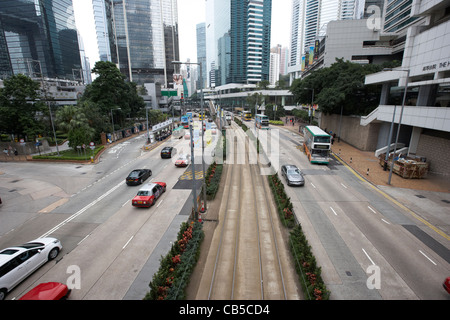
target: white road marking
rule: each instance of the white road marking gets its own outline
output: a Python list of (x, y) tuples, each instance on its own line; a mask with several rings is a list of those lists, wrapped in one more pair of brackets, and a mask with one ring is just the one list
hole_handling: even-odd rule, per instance
[(376, 211), (369, 206), (367, 207), (374, 213), (376, 213)]
[(337, 214), (333, 208), (331, 206), (330, 208), (337, 217)]
[(126, 243), (123, 247), (122, 249), (126, 249), (125, 248), (134, 237), (133, 235)]
[(420, 250), (418, 251), (432, 263), (435, 265), (437, 265), (433, 260), (428, 257), (425, 253)]
[(363, 247), (362, 250), (367, 257), (370, 261), (372, 264), (373, 265), (375, 265), (374, 261), (373, 261), (364, 249)]
[(40, 238), (46, 237), (60, 228), (80, 215), (90, 208), (113, 192), (118, 188), (126, 182), (124, 181), (123, 181), (118, 184), (109, 190), (101, 196), (87, 205), (83, 208), (77, 212), (75, 213), (65, 220), (47, 232), (40, 236)]

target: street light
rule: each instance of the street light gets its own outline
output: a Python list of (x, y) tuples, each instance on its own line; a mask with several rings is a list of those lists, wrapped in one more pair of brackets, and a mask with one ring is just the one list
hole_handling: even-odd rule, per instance
[[(206, 189), (205, 176), (206, 174), (204, 156), (204, 130), (203, 132), (204, 124), (204, 120), (205, 116), (204, 113), (203, 92), (203, 86), (202, 67), (202, 63), (186, 62), (176, 61), (172, 61), (172, 64), (177, 65), (185, 64), (190, 65), (198, 65), (200, 69), (200, 84), (201, 84), (200, 88), (201, 100), (201, 108), (202, 120), (201, 125), (202, 147), (202, 167), (203, 173), (202, 186), (203, 192), (204, 210), (206, 211), (207, 207), (206, 200)], [(191, 134), (191, 138), (192, 140), (192, 136)]]
[[(114, 127), (113, 116), (113, 112), (111, 111), (116, 110), (121, 110), (120, 106), (119, 108), (115, 108), (110, 110), (111, 115), (112, 127), (112, 133), (111, 142), (113, 142), (114, 132)], [(115, 139), (114, 140), (115, 142)]]
[[(397, 132), (394, 148), (393, 156), (390, 169), (388, 180), (388, 184), (390, 185), (391, 183), (391, 179), (393, 170), (395, 155), (397, 147), (398, 139), (400, 131), (401, 124), (406, 98), (407, 92), (408, 82), (410, 71), (409, 69), (400, 69), (384, 68), (383, 71), (400, 71), (407, 72), (406, 80), (403, 97), (400, 115)], [(386, 152), (389, 152), (390, 146), (390, 140), (388, 143), (387, 150)]]

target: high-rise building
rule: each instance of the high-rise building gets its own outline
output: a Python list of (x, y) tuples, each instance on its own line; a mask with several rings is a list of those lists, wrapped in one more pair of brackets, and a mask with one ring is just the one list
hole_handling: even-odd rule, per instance
[(270, 64), (269, 79), (269, 83), (272, 85), (276, 85), (279, 80), (280, 70), (280, 54), (277, 52), (271, 52), (270, 55)]
[[(206, 46), (206, 27), (205, 23), (200, 23), (196, 25), (197, 52), (197, 63), (201, 63), (202, 73), (202, 79), (203, 83), (198, 83), (198, 88), (206, 88), (207, 86), (207, 73)], [(199, 69), (198, 72), (200, 72)]]
[[(111, 18), (110, 14), (111, 12), (110, 10), (106, 11), (105, 0), (92, 0), (93, 11), (95, 24), (95, 28), (100, 61), (111, 61), (110, 36), (110, 30), (108, 30), (108, 22)], [(109, 14), (107, 17), (107, 12)], [(110, 5), (110, 3), (107, 4)]]
[(126, 76), (129, 81), (133, 81), (139, 84), (148, 83), (158, 83), (165, 87), (171, 86), (175, 69), (171, 62), (179, 59), (178, 29), (177, 0), (105, 0), (106, 16), (110, 17), (108, 26), (112, 61), (117, 64), (121, 72)]
[(79, 80), (82, 73), (82, 68), (76, 27), (75, 22), (72, 0), (60, 0), (56, 1), (46, 0), (2, 0), (0, 6), (0, 77), (7, 77), (19, 73), (25, 74), (31, 77), (42, 77)]
[[(263, 80), (269, 80), (270, 52), (271, 10), (272, 0), (207, 0), (206, 7), (206, 14), (207, 54), (208, 66), (215, 65), (217, 69), (215, 73), (215, 86), (231, 83), (257, 83)], [(210, 75), (212, 70), (208, 69)]]
[[(330, 21), (353, 19), (355, 15), (356, 5), (356, 0), (292, 0), (291, 32), (290, 53), (288, 72), (291, 76), (291, 82), (301, 74), (302, 62), (311, 51), (311, 47), (315, 46), (317, 40), (325, 36), (327, 25)], [(359, 3), (359, 8), (365, 4)]]

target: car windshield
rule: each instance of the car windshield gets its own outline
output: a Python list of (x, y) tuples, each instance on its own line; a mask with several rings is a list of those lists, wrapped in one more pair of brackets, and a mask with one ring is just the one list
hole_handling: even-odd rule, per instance
[(140, 172), (138, 171), (132, 171), (129, 175), (129, 177), (138, 177)]
[(138, 191), (137, 195), (140, 196), (146, 196), (150, 195), (150, 191)]
[(300, 174), (300, 171), (297, 169), (288, 169), (287, 172), (287, 174), (293, 175), (298, 174)]
[(37, 247), (41, 247), (45, 245), (43, 243), (35, 242), (31, 242), (29, 243), (24, 244), (20, 246), (18, 247), (20, 247), (28, 249)]

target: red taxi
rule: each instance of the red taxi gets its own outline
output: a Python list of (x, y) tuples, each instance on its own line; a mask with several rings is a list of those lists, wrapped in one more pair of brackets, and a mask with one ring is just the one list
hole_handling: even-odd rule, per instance
[(149, 207), (153, 205), (156, 201), (166, 190), (166, 183), (162, 182), (155, 182), (148, 184), (144, 185), (138, 192), (136, 196), (132, 200), (132, 206), (139, 207)]
[(42, 283), (35, 287), (18, 300), (64, 300), (68, 298), (71, 292), (71, 290), (65, 284), (56, 282), (50, 282), (46, 283)]

